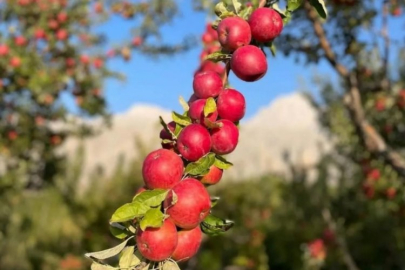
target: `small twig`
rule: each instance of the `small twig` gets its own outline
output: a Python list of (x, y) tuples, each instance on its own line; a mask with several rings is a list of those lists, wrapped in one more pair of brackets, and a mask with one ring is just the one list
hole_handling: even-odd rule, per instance
[(225, 70), (224, 74), (222, 78), (223, 85), (224, 87), (228, 84), (228, 80), (230, 69), (230, 63), (229, 61), (226, 63)]
[(324, 210), (323, 208), (322, 215), (324, 220), (328, 226), (330, 230), (332, 230), (336, 238), (337, 242), (337, 244), (342, 252), (343, 256), (343, 259), (346, 265), (349, 270), (359, 270), (351, 255), (347, 246), (346, 240), (343, 236), (343, 235), (337, 232), (337, 227), (336, 223), (333, 219), (332, 217), (329, 209), (325, 208)]

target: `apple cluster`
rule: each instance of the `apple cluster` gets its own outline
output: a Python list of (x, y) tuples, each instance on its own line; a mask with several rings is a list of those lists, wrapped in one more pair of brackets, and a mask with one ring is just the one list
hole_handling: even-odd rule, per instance
[(220, 163), (230, 164), (222, 156), (232, 153), (237, 148), (239, 137), (239, 121), (245, 116), (246, 104), (244, 96), (238, 90), (226, 87), (227, 71), (224, 67), (210, 61), (209, 56), (219, 51), (231, 54), (228, 67), (242, 80), (252, 82), (262, 78), (267, 70), (267, 61), (262, 49), (252, 44), (271, 42), (281, 33), (283, 26), (281, 16), (271, 8), (257, 8), (247, 21), (238, 16), (225, 17), (219, 24), (216, 30), (208, 26), (202, 40), (205, 46), (202, 56), (202, 63), (193, 80), (193, 93), (187, 103), (183, 100), (185, 110), (183, 114), (173, 113), (173, 121), (167, 124), (162, 120), (163, 128), (160, 133), (162, 148), (149, 153), (143, 162), (142, 171), (145, 186), (138, 190), (138, 194), (151, 190), (169, 190), (160, 207), (165, 215), (163, 225), (158, 228), (149, 227), (144, 230), (138, 228), (136, 234), (137, 247), (142, 256), (151, 261), (163, 261), (170, 258), (176, 261), (187, 260), (196, 254), (202, 239), (202, 232), (200, 226), (210, 213), (212, 204), (210, 196), (206, 188), (221, 181), (224, 167)]

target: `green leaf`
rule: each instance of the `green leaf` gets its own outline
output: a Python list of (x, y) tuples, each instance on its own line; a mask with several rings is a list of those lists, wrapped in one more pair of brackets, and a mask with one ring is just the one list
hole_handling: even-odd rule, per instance
[(215, 102), (214, 98), (211, 97), (206, 100), (206, 103), (203, 110), (204, 112), (204, 116), (206, 117), (217, 110), (216, 102)]
[(287, 5), (287, 10), (291, 11), (291, 12), (295, 10), (301, 6), (304, 1), (305, 0), (288, 0)]
[(327, 14), (327, 10), (325, 4), (323, 0), (310, 0), (310, 4), (315, 8), (321, 18), (326, 19), (328, 12)]
[(163, 223), (164, 215), (158, 208), (153, 208), (148, 211), (140, 222), (140, 227), (143, 232), (146, 228), (152, 227), (153, 228), (157, 228), (161, 227)]
[(233, 164), (225, 159), (224, 157), (217, 155), (215, 159), (214, 165), (218, 168), (220, 169), (224, 169), (224, 170), (228, 169), (233, 166)]
[[(123, 205), (116, 210), (112, 216), (110, 220), (110, 223), (117, 222), (123, 222), (131, 220), (138, 217), (142, 217), (149, 209), (150, 208), (149, 206), (144, 204), (137, 201), (129, 203)], [(144, 193), (143, 191), (141, 194)]]
[(218, 122), (213, 122), (207, 118), (205, 118), (204, 121), (205, 126), (210, 129), (216, 128), (220, 128), (224, 125), (222, 123)]
[(214, 62), (218, 62), (227, 60), (231, 59), (232, 54), (224, 53), (222, 51), (218, 51), (213, 53), (212, 53), (208, 55), (205, 59), (205, 60), (209, 60)]
[(248, 20), (251, 15), (253, 11), (253, 7), (251, 6), (249, 7), (247, 7), (245, 8), (239, 12), (239, 16), (245, 20)]
[(216, 196), (214, 197), (209, 198), (211, 199), (211, 207), (212, 209), (215, 205), (216, 206), (220, 199), (221, 198)]
[(119, 239), (123, 239), (132, 234), (127, 230), (127, 228), (122, 225), (118, 223), (111, 223), (109, 227), (109, 229), (112, 235), (117, 238)]
[(230, 10), (226, 4), (227, 3), (221, 2), (219, 2), (215, 7), (214, 12), (215, 10), (215, 14), (220, 18), (223, 19), (227, 17), (235, 16), (236, 14)]
[(274, 58), (276, 55), (276, 47), (274, 43), (272, 42), (270, 46), (269, 47), (270, 50)]
[(288, 10), (286, 11), (281, 10), (277, 3), (276, 3), (272, 5), (272, 9), (273, 9), (278, 12), (281, 16), (283, 19), (286, 15), (286, 12), (288, 12)]
[(119, 260), (119, 267), (125, 269), (131, 269), (138, 265), (141, 261), (134, 253), (134, 246), (128, 246), (122, 251), (121, 256)]
[(118, 269), (120, 268), (116, 268), (108, 265), (101, 264), (96, 262), (93, 262), (91, 266), (91, 270), (107, 270)]
[(191, 124), (191, 119), (189, 117), (179, 114), (178, 113), (173, 111), (172, 114), (172, 118), (174, 122), (182, 126), (186, 126), (190, 124)]
[(146, 206), (151, 207), (156, 207), (160, 205), (166, 197), (168, 192), (168, 190), (159, 189), (155, 189), (153, 190), (146, 190), (143, 192), (138, 194), (133, 198), (133, 202), (137, 202)]
[(166, 132), (167, 132), (172, 135), (173, 138), (176, 138), (176, 136), (169, 128), (167, 124), (161, 116), (159, 116), (160, 123)]
[(188, 111), (189, 110), (189, 106), (188, 104), (182, 96), (180, 96), (179, 99), (179, 101), (184, 111)]
[(233, 221), (221, 219), (210, 214), (211, 215), (207, 216), (201, 224), (201, 230), (206, 234), (213, 236), (218, 235), (227, 231), (231, 228), (233, 227), (234, 223)]
[(102, 260), (113, 257), (119, 254), (125, 247), (128, 241), (132, 239), (134, 237), (132, 236), (120, 244), (112, 248), (98, 252), (86, 253), (85, 256), (91, 259), (96, 258), (94, 259)]
[(175, 136), (177, 137), (179, 135), (183, 128), (181, 125), (177, 124), (176, 125), (174, 132)]
[(169, 260), (167, 260), (163, 265), (162, 270), (180, 270), (180, 269), (176, 262)]
[(214, 164), (215, 160), (215, 154), (213, 153), (208, 153), (208, 154), (204, 156), (195, 162), (190, 163), (186, 166), (185, 170), (185, 174), (196, 175), (202, 175), (206, 174), (209, 170), (210, 167)]
[(232, 0), (232, 4), (235, 12), (237, 14), (239, 14), (240, 9), (241, 11), (242, 4), (237, 0)]

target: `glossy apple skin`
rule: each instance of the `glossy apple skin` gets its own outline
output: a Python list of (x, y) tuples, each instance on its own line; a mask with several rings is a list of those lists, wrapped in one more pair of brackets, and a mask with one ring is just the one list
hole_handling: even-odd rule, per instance
[(243, 19), (235, 16), (236, 17), (228, 17), (222, 20), (219, 24), (217, 29), (218, 35), (218, 39), (220, 43), (224, 49), (231, 52), (234, 51), (240, 47), (250, 44), (251, 38), (251, 32), (249, 24)]
[(280, 35), (283, 29), (283, 21), (279, 13), (273, 9), (269, 8), (257, 8), (251, 15), (248, 21), (250, 26), (253, 39), (260, 42), (270, 42), (274, 39)]
[(177, 140), (177, 148), (183, 158), (189, 161), (196, 161), (205, 155), (210, 151), (211, 147), (211, 139), (210, 134), (207, 129), (203, 126), (199, 124), (192, 124), (185, 127), (180, 133)]
[(247, 45), (236, 50), (233, 54), (230, 62), (231, 68), (235, 75), (240, 79), (247, 82), (251, 82), (256, 81), (262, 78), (266, 73), (268, 68), (267, 64), (267, 60), (265, 55), (261, 49), (255, 46), (251, 45)]
[(202, 240), (202, 232), (199, 226), (198, 226), (193, 229), (189, 230), (182, 230), (178, 231), (178, 243), (176, 248), (172, 255), (172, 259), (176, 261), (185, 261), (196, 255), (200, 247)]
[(224, 89), (219, 95), (217, 101), (217, 110), (220, 118), (229, 120), (233, 122), (237, 122), (243, 118), (245, 114), (246, 108), (246, 102), (244, 96), (238, 91), (234, 89)]

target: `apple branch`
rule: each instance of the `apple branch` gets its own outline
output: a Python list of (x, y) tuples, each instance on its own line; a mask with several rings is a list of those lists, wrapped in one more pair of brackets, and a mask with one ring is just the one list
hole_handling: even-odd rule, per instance
[(336, 238), (336, 242), (338, 246), (342, 252), (344, 262), (349, 270), (359, 270), (354, 260), (351, 255), (347, 246), (346, 240), (338, 231), (336, 223), (333, 219), (329, 209), (325, 208), (322, 212), (322, 215), (324, 220), (328, 226), (330, 230), (332, 230), (335, 235)]
[(384, 89), (389, 89), (390, 87), (390, 82), (388, 72), (389, 57), (390, 49), (390, 39), (388, 33), (388, 25), (389, 5), (389, 1), (385, 0), (383, 4), (383, 9), (382, 24), (381, 35), (384, 41), (384, 47), (383, 66), (384, 78), (381, 83), (381, 87), (384, 91)]
[(312, 23), (315, 33), (318, 39), (325, 58), (343, 79), (345, 79), (348, 85), (348, 90), (344, 97), (344, 103), (349, 111), (358, 133), (366, 149), (373, 154), (383, 158), (385, 162), (393, 167), (400, 175), (405, 177), (405, 159), (399, 154), (389, 147), (377, 130), (367, 121), (362, 104), (359, 86), (357, 77), (344, 66), (338, 62), (326, 36), (325, 31), (315, 11), (311, 6), (307, 0), (304, 5), (305, 10), (308, 17)]

